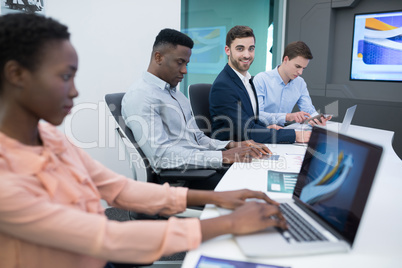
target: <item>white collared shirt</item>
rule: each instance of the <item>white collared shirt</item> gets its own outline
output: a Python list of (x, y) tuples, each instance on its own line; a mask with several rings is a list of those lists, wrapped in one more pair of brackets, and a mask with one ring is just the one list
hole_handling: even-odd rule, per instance
[(243, 83), (247, 91), (251, 102), (254, 115), (256, 115), (256, 105), (257, 107), (256, 101), (256, 97), (252, 89), (252, 87), (250, 83), (251, 76), (249, 72), (247, 72), (246, 76), (244, 76), (236, 70), (232, 68), (234, 72), (238, 75), (240, 79)]

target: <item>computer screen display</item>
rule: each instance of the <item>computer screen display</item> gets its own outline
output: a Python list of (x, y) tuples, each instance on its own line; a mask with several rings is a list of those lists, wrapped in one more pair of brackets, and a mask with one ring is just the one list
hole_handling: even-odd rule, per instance
[(402, 11), (387, 12), (364, 14), (356, 14), (354, 18), (354, 28), (351, 63), (350, 80), (394, 81), (402, 81)]
[(320, 218), (330, 225), (352, 243), (354, 239), (376, 171), (382, 151), (381, 147), (374, 145), (337, 133), (332, 132), (319, 128), (314, 128), (309, 145), (295, 187), (294, 196)]

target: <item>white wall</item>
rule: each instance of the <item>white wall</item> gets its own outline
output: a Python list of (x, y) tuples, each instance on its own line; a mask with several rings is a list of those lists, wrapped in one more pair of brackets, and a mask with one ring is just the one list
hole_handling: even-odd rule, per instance
[(132, 82), (139, 78), (147, 68), (153, 43), (158, 32), (164, 28), (180, 29), (180, 0), (114, 0), (110, 1), (102, 0), (47, 0), (47, 6), (46, 15), (54, 18), (68, 26), (71, 34), (71, 41), (76, 49), (79, 57), (79, 68), (76, 78), (76, 85), (80, 95), (75, 101), (75, 107), (60, 128), (70, 135), (73, 141), (106, 166), (117, 172), (131, 177), (128, 161), (122, 157), (124, 153), (118, 148), (112, 125), (113, 119), (109, 114), (103, 100), (106, 93), (126, 91)]

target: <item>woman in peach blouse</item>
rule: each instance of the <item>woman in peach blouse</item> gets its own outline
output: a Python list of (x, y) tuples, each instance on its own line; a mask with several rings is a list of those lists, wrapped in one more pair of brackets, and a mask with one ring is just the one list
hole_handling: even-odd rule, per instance
[[(31, 14), (14, 14), (0, 16), (0, 246), (0, 267), (26, 268), (33, 267), (75, 267), (104, 267), (108, 261), (118, 262), (149, 263), (163, 256), (196, 248), (203, 241), (226, 233), (241, 234), (253, 232), (272, 226), (286, 228), (284, 220), (275, 202), (268, 198), (264, 193), (245, 190), (226, 192), (201, 191), (139, 182), (128, 179), (107, 169), (71, 143), (54, 127), (60, 124), (73, 106), (73, 100), (78, 94), (74, 84), (74, 77), (78, 67), (77, 54), (70, 42), (67, 27), (51, 19)], [(192, 218), (182, 219), (171, 217), (165, 221), (137, 221), (119, 222), (107, 220), (99, 199), (105, 199), (109, 205), (124, 209), (150, 214), (170, 215), (183, 211), (189, 205), (202, 205), (209, 203), (226, 208), (235, 209), (230, 215), (204, 220)], [(247, 202), (243, 200), (253, 197), (263, 199), (266, 203)]]

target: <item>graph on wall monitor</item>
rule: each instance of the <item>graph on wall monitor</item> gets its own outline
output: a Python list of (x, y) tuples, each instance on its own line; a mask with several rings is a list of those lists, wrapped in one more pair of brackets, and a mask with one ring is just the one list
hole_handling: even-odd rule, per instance
[(402, 81), (402, 11), (363, 14), (356, 14), (354, 21), (354, 28), (350, 80), (395, 81)]

